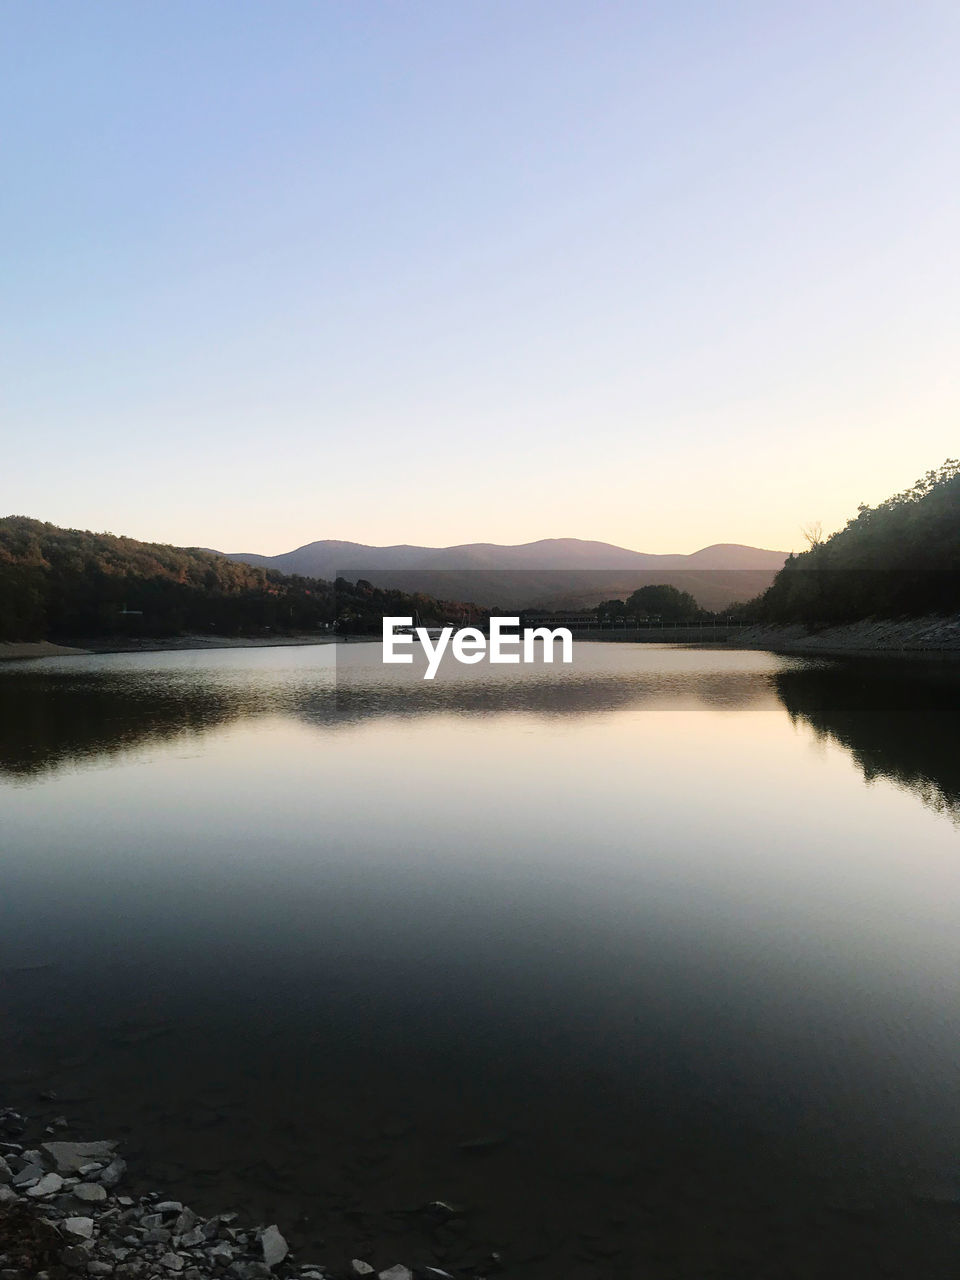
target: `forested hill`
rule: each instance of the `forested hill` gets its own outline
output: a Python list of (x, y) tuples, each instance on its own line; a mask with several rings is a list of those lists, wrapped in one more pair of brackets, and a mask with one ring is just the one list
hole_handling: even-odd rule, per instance
[(142, 542), (110, 534), (64, 529), (23, 516), (0, 517), (0, 641), (59, 640), (127, 635), (164, 636), (187, 633), (261, 636), (273, 632), (309, 632), (329, 629), (336, 616), (340, 632), (377, 630), (383, 613), (420, 613), (425, 622), (463, 614), (466, 607), (393, 591), (381, 591), (365, 583), (327, 582), (234, 562), (212, 552)]
[(750, 616), (772, 622), (846, 622), (869, 617), (886, 618), (960, 611), (960, 462), (950, 458), (938, 469), (927, 473), (911, 487), (872, 508), (863, 504), (844, 528), (823, 541), (814, 531), (809, 534), (810, 550), (790, 557), (766, 592), (742, 610)]

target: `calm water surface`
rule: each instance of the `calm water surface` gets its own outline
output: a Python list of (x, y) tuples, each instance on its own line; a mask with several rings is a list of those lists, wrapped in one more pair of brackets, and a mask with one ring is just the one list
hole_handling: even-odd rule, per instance
[[(453, 668), (430, 686), (405, 669), (380, 667), (377, 645), (127, 655), (11, 664), (0, 670), (0, 999), (5, 1097), (35, 1114), (67, 1112), (80, 1136), (122, 1138), (139, 1186), (161, 1185), (200, 1207), (280, 1221), (307, 1260), (433, 1261), (456, 1272), (496, 1250), (517, 1277), (955, 1277), (960, 1253), (960, 1018), (958, 669), (622, 644), (579, 645), (572, 669)], [(464, 1211), (442, 1226), (419, 1208), (439, 1197)]]

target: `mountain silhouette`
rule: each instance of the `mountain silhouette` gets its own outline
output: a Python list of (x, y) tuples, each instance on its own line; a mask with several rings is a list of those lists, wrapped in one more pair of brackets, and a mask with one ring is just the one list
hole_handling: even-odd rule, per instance
[(471, 543), (448, 547), (427, 547), (404, 544), (380, 547), (339, 540), (319, 540), (274, 557), (246, 552), (224, 553), (232, 560), (310, 577), (365, 579), (377, 586), (471, 601), (484, 606), (576, 608), (592, 606), (602, 600), (622, 597), (648, 583), (669, 583), (690, 592), (704, 608), (715, 609), (755, 597), (769, 585), (788, 553), (729, 543), (714, 544), (690, 554), (650, 554), (602, 542), (563, 538), (513, 545)]

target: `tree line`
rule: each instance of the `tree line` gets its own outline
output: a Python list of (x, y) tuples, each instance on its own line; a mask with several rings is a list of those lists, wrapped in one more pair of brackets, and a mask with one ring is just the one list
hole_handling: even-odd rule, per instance
[(912, 486), (873, 507), (862, 503), (845, 527), (824, 540), (817, 524), (806, 529), (809, 550), (790, 556), (770, 587), (755, 600), (736, 608), (743, 617), (776, 623), (840, 623), (872, 617), (889, 618), (960, 612), (960, 460), (948, 459), (939, 468), (929, 471)]
[(425, 623), (454, 620), (469, 613), (472, 622), (478, 613), (472, 607), (341, 580), (334, 583), (238, 563), (206, 550), (145, 543), (111, 534), (65, 529), (23, 516), (0, 517), (0, 641), (70, 640), (128, 635), (163, 637), (181, 634), (259, 635), (335, 630), (349, 634), (378, 633), (383, 614), (419, 615)]

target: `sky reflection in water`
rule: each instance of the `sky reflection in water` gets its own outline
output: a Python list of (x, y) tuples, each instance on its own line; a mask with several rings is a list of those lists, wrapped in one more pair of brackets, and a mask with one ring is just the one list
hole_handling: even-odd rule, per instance
[[(882, 1201), (883, 1251), (914, 1250), (937, 1232), (900, 1203), (909, 1190), (949, 1175), (960, 1141), (957, 1107), (957, 858), (956, 673), (629, 644), (579, 646), (573, 669), (456, 668), (428, 686), (413, 672), (379, 667), (377, 646), (115, 656), (25, 665), (0, 672), (0, 811), (5, 839), (0, 959), (15, 1070), (88, 1094), (91, 1122), (128, 1127), (144, 1161), (204, 1195), (205, 1180), (258, 1213), (303, 1214), (302, 1237), (347, 1250), (382, 1230), (392, 1207), (439, 1196), (472, 1204), (471, 1235), (529, 1259), (522, 1274), (539, 1278), (535, 1253), (571, 1250), (586, 1277), (593, 1262), (583, 1234), (616, 1236), (616, 1267), (661, 1256), (679, 1276), (728, 1249), (732, 1259), (789, 1239), (821, 1271), (868, 1246), (853, 1219), (811, 1233), (825, 1200), (865, 1186)], [(464, 1159), (456, 1143), (488, 1131), (504, 1137), (481, 1164)], [(195, 1110), (207, 1090), (219, 1122), (203, 1129)], [(250, 1172), (267, 1149), (281, 1171)], [(435, 1246), (407, 1222), (409, 1248)], [(403, 1143), (383, 1137), (400, 1116)], [(700, 1244), (684, 1236), (696, 1213)]]

